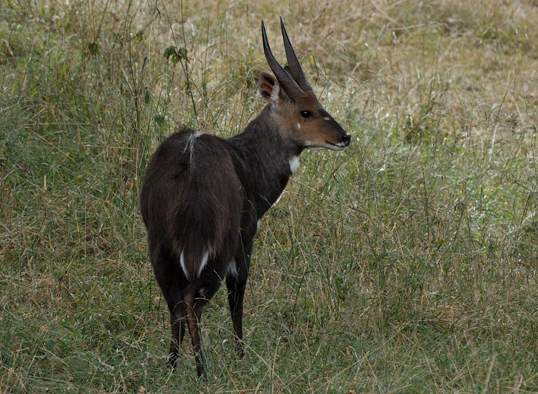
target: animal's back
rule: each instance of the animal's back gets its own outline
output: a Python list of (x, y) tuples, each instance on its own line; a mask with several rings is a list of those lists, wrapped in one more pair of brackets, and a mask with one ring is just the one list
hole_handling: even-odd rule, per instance
[(172, 260), (177, 270), (183, 272), (189, 281), (195, 279), (209, 260), (213, 263), (212, 269), (225, 270), (225, 265), (231, 260), (239, 242), (240, 223), (245, 197), (241, 189), (241, 183), (236, 171), (237, 155), (226, 141), (214, 136), (191, 130), (187, 130), (171, 136), (160, 145), (150, 161), (141, 192), (141, 209), (143, 218), (148, 230), (150, 252), (154, 266), (162, 259)]

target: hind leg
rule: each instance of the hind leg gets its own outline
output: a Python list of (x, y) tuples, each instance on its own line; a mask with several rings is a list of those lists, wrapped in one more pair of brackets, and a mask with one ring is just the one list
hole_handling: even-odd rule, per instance
[(184, 290), (188, 283), (182, 272), (178, 268), (174, 258), (172, 258), (166, 249), (155, 246), (150, 251), (152, 264), (155, 276), (164, 297), (167, 303), (170, 315), (170, 324), (172, 336), (170, 344), (170, 349), (168, 362), (170, 367), (174, 368), (176, 363), (179, 351), (179, 345), (182, 343), (185, 332), (186, 316), (184, 301)]
[(203, 308), (203, 304), (197, 303), (192, 294), (188, 294), (185, 298), (185, 306), (187, 321), (196, 362), (198, 378), (205, 374), (204, 366), (205, 362), (201, 345), (201, 337), (200, 328), (201, 316)]
[(175, 298), (169, 303), (170, 317), (170, 321), (172, 336), (169, 353), (169, 358), (168, 362), (170, 367), (174, 368), (176, 364), (179, 351), (179, 347), (182, 343), (185, 335), (186, 315), (186, 311), (184, 301), (179, 297)]
[[(208, 268), (194, 281), (189, 285), (185, 291), (184, 298), (184, 304), (186, 315), (186, 320), (189, 330), (197, 367), (197, 373), (199, 377), (205, 375), (205, 362), (202, 347), (200, 325), (203, 308), (214, 295), (220, 286), (223, 277), (217, 273), (215, 269)], [(207, 264), (212, 267), (220, 266), (217, 264)]]

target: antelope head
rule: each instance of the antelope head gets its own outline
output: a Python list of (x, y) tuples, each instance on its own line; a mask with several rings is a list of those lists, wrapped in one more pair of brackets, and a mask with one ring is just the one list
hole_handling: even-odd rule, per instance
[(264, 51), (266, 59), (275, 76), (268, 73), (262, 72), (259, 78), (258, 86), (261, 96), (270, 103), (272, 112), (279, 124), (279, 128), (284, 136), (292, 141), (302, 149), (322, 149), (341, 150), (349, 145), (351, 137), (333, 118), (321, 105), (308, 82), (292, 46), (281, 17), (281, 28), (288, 65), (283, 68), (276, 60), (271, 51), (267, 38), (265, 27), (262, 21), (262, 34)]

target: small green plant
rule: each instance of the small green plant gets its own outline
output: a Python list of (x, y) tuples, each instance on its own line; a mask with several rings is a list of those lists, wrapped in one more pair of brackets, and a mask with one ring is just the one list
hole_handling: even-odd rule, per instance
[(100, 45), (96, 42), (92, 42), (88, 44), (88, 50), (90, 55), (94, 56), (100, 53), (99, 46)]
[(170, 60), (174, 66), (181, 61), (188, 61), (187, 54), (187, 50), (184, 48), (178, 48), (174, 46), (172, 46), (165, 49), (164, 56), (165, 58)]

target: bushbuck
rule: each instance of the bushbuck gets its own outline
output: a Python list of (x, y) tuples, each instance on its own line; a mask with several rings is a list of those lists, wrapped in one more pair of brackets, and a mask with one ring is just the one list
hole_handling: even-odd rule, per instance
[(203, 308), (214, 295), (225, 277), (238, 357), (243, 357), (243, 300), (249, 269), (254, 237), (260, 220), (267, 210), (276, 202), (286, 186), (290, 177), (299, 167), (299, 157), (304, 149), (328, 149), (339, 151), (350, 144), (350, 136), (322, 107), (307, 80), (291, 44), (281, 18), (281, 28), (288, 65), (284, 68), (276, 61), (269, 46), (263, 21), (262, 35), (265, 57), (274, 75), (264, 72), (259, 76), (258, 88), (261, 95), (268, 103), (259, 115), (239, 134), (227, 139), (194, 130), (184, 130), (171, 135), (157, 148), (148, 165), (140, 196), (141, 213), (148, 232), (150, 258), (156, 278), (168, 305), (172, 335), (169, 363), (174, 368), (185, 332), (188, 326), (196, 361), (198, 377), (204, 375), (204, 359), (201, 346), (200, 322)]

